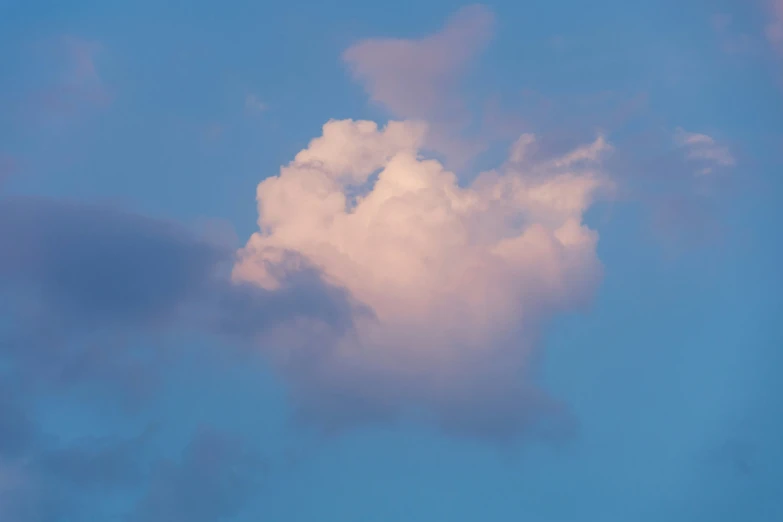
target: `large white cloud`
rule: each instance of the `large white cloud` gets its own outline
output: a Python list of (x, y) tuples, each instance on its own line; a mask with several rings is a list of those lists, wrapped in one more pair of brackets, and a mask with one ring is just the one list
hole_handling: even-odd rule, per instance
[(267, 178), (258, 185), (259, 228), (239, 254), (233, 277), (269, 288), (278, 286), (279, 264), (292, 251), (321, 270), (326, 281), (347, 289), (364, 307), (355, 317), (355, 327), (349, 333), (330, 338), (318, 324), (289, 323), (262, 340), (278, 365), (293, 381), (296, 400), (329, 424), (400, 412), (433, 412), (441, 423), (472, 431), (513, 434), (533, 425), (535, 410), (556, 411), (558, 406), (538, 391), (530, 375), (542, 326), (554, 314), (587, 304), (602, 272), (596, 253), (597, 234), (583, 223), (584, 214), (598, 194), (612, 187), (601, 169), (601, 158), (612, 149), (602, 137), (563, 156), (531, 161), (535, 138), (525, 134), (512, 146), (508, 161), (498, 169), (480, 174), (467, 187), (435, 160), (423, 158), (419, 152), (428, 132), (425, 124), (410, 121), (390, 122), (384, 129), (369, 121), (344, 120), (325, 123), (322, 136), (314, 140), (274, 177)]

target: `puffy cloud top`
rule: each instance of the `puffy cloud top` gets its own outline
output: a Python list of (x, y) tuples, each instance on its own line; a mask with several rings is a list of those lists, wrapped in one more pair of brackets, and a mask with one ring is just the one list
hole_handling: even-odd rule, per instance
[[(601, 159), (611, 148), (602, 137), (563, 156), (534, 161), (528, 153), (535, 145), (535, 136), (523, 135), (512, 147), (509, 160), (497, 170), (482, 173), (466, 187), (437, 161), (424, 158), (418, 153), (427, 128), (419, 122), (392, 122), (380, 130), (373, 121), (328, 121), (321, 134), (276, 176), (259, 183), (259, 230), (240, 253), (233, 277), (271, 289), (277, 287), (279, 274), (271, 270), (287, 252), (294, 252), (322, 271), (327, 282), (343, 287), (374, 313), (355, 316), (355, 328), (313, 353), (308, 341), (295, 342), (303, 333), (299, 324), (295, 333), (279, 328), (275, 352), (279, 362), (294, 375), (302, 400), (330, 421), (344, 416), (358, 398), (369, 412), (396, 412), (422, 408), (433, 410), (442, 423), (456, 423), (479, 414), (485, 420), (470, 428), (517, 431), (530, 423), (528, 397), (538, 407), (545, 404), (526, 375), (541, 326), (553, 313), (586, 304), (602, 271), (595, 251), (598, 235), (583, 223), (584, 214), (600, 191), (612, 187), (600, 168)], [(501, 406), (494, 415), (485, 411)]]

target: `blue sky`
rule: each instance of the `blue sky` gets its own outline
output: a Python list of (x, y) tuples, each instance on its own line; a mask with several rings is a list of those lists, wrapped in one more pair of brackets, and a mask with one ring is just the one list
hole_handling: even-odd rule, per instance
[(774, 1), (501, 1), (479, 6), (440, 0), (383, 5), (356, 1), (297, 3), (27, 2), (0, 0), (0, 519), (15, 522), (96, 521), (160, 522), (525, 520), (532, 522), (781, 520), (783, 507), (776, 487), (783, 481), (782, 360), (779, 207), (783, 153), (783, 6)]

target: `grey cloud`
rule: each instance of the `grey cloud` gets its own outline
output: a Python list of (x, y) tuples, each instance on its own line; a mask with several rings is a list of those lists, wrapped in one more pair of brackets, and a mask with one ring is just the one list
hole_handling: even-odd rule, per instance
[(241, 441), (204, 427), (193, 439), (184, 452), (179, 461), (166, 461), (159, 464), (153, 473), (149, 487), (133, 514), (129, 517), (130, 522), (217, 522), (228, 519), (240, 513), (257, 487), (263, 464), (261, 458)]
[[(184, 355), (166, 344), (179, 331), (211, 336), (218, 344), (259, 348), (249, 342), (279, 323), (300, 318), (320, 321), (336, 330), (350, 328), (355, 305), (344, 291), (325, 284), (316, 270), (306, 267), (291, 274), (275, 292), (232, 282), (228, 274), (234, 260), (234, 251), (199, 238), (178, 225), (103, 206), (26, 197), (0, 197), (0, 465), (7, 460), (19, 463), (27, 481), (0, 510), (0, 514), (17, 517), (20, 522), (109, 519), (118, 521), (107, 500), (115, 493), (146, 491), (132, 518), (141, 521), (218, 521), (240, 509), (259, 473), (258, 458), (228, 437), (206, 430), (195, 438), (179, 462), (160, 462), (148, 446), (151, 432), (135, 436), (92, 437), (75, 441), (62, 440), (58, 433), (46, 433), (35, 414), (37, 402), (51, 396), (76, 401), (82, 407), (142, 407), (165, 391), (161, 386)], [(236, 363), (242, 361), (237, 350), (220, 350), (220, 357)]]
[[(338, 329), (350, 328), (353, 305), (344, 291), (325, 284), (315, 270), (306, 268), (292, 274), (280, 290), (272, 291), (231, 282), (227, 274), (233, 260), (234, 252), (200, 239), (174, 224), (106, 207), (31, 198), (7, 198), (0, 201), (0, 294), (6, 298), (1, 308), (9, 319), (7, 325), (0, 323), (3, 342), (0, 357), (30, 378), (16, 384), (30, 387), (35, 381), (68, 387), (100, 381), (107, 388), (122, 388), (136, 396), (154, 388), (155, 373), (169, 354), (155, 343), (168, 329), (180, 327), (244, 343), (274, 324), (298, 317), (316, 318)], [(132, 342), (147, 335), (148, 343)]]
[(65, 446), (46, 449), (40, 456), (38, 464), (48, 477), (59, 478), (71, 488), (75, 488), (82, 492), (136, 486), (145, 479), (148, 471), (145, 451), (153, 433), (149, 428), (139, 435), (125, 439), (118, 439), (114, 437), (90, 437)]
[(4, 246), (0, 256), (0, 275), (9, 283), (28, 283), (39, 296), (48, 313), (57, 313), (69, 321), (87, 326), (126, 323), (143, 324), (163, 320), (181, 303), (203, 291), (221, 255), (209, 245), (182, 235), (173, 226), (150, 219), (98, 206), (72, 204), (38, 199), (18, 198), (0, 202), (0, 241)]

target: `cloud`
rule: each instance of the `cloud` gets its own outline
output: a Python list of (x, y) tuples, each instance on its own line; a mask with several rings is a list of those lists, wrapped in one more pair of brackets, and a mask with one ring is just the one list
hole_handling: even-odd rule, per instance
[(65, 35), (44, 46), (44, 55), (32, 58), (28, 66), (19, 73), (30, 84), (23, 96), (23, 102), (13, 109), (21, 109), (22, 124), (31, 123), (53, 129), (60, 130), (71, 128), (96, 112), (109, 106), (113, 99), (113, 94), (103, 75), (100, 64), (104, 61), (106, 50), (101, 43), (72, 35)]
[(767, 26), (766, 31), (767, 36), (770, 42), (775, 48), (781, 52), (783, 52), (783, 0), (768, 0), (770, 16), (771, 18)]
[(2, 519), (29, 522), (56, 520), (87, 514), (96, 515), (104, 503), (94, 498), (84, 503), (84, 496), (96, 493), (102, 498), (121, 490), (141, 486), (147, 474), (147, 454), (143, 451), (151, 431), (126, 439), (115, 437), (92, 437), (75, 441), (64, 440), (59, 433), (46, 433), (35, 417), (37, 396), (32, 397), (19, 388), (6, 386), (6, 374), (1, 374), (0, 379), (4, 390), (0, 397), (0, 515)]
[(715, 139), (708, 135), (688, 132), (679, 127), (675, 133), (674, 139), (676, 144), (686, 151), (686, 157), (691, 160), (700, 164), (701, 168), (698, 174), (709, 174), (717, 167), (732, 167), (736, 165), (736, 161), (728, 148), (716, 143)]
[(0, 465), (0, 515), (5, 520), (24, 522), (46, 522), (52, 520), (123, 520), (131, 522), (188, 521), (217, 522), (236, 515), (244, 508), (258, 487), (265, 470), (264, 462), (258, 453), (242, 440), (208, 427), (201, 427), (193, 436), (177, 459), (166, 458), (154, 444), (155, 429), (147, 429), (138, 435), (125, 438), (113, 436), (90, 437), (68, 442), (39, 433), (23, 452), (3, 455)]
[(245, 107), (248, 112), (253, 113), (264, 112), (267, 108), (266, 104), (261, 101), (255, 94), (247, 94), (245, 101)]
[(733, 23), (733, 18), (730, 14), (724, 13), (714, 13), (710, 18), (710, 23), (714, 30), (718, 32), (722, 32), (728, 29)]
[(23, 468), (16, 464), (3, 461), (0, 461), (0, 518), (5, 521), (12, 522), (27, 522), (33, 519), (36, 510), (31, 498), (27, 475)]
[(0, 152), (0, 187), (2, 187), (3, 183), (15, 173), (16, 167), (15, 161), (9, 156), (4, 155)]
[(209, 429), (202, 429), (193, 439), (178, 462), (166, 461), (160, 463), (154, 472), (146, 493), (129, 519), (130, 522), (172, 522), (177, 521), (200, 522), (217, 522), (235, 517), (249, 501), (258, 484), (259, 473), (263, 467), (263, 461), (241, 441)]
[[(248, 470), (238, 484), (234, 469), (244, 455), (234, 458), (234, 445), (199, 440), (181, 465), (153, 467), (158, 458), (149, 446), (153, 433), (146, 431), (138, 436), (99, 435), (73, 441), (45, 431), (37, 415), (41, 403), (74, 401), (82, 408), (108, 411), (130, 422), (165, 394), (165, 383), (188, 354), (168, 343), (177, 332), (213, 337), (220, 350), (212, 354), (228, 364), (246, 361), (239, 349), (279, 323), (296, 319), (321, 324), (335, 333), (349, 328), (355, 309), (343, 290), (327, 285), (312, 267), (292, 253), (280, 257), (286, 268), (283, 283), (273, 291), (229, 280), (234, 250), (203, 239), (176, 224), (104, 206), (28, 197), (0, 197), (0, 472), (9, 477), (7, 489), (0, 491), (0, 514), (4, 519), (31, 522), (71, 519), (106, 519), (119, 509), (111, 502), (143, 487), (153, 473), (153, 485), (134, 520), (170, 520), (168, 513), (185, 513), (196, 504), (201, 517), (187, 520), (222, 520), (221, 515), (238, 509), (235, 489), (251, 478)], [(191, 472), (212, 471), (211, 476), (191, 477)], [(222, 459), (207, 470), (211, 458)]]
[(371, 100), (387, 109), (394, 117), (404, 119), (422, 119), (430, 123), (430, 134), (427, 139), (427, 146), (453, 157), (470, 156), (481, 146), (456, 138), (455, 128), (462, 129), (469, 123), (470, 117), (459, 91), (461, 77), (473, 60), (482, 52), (489, 42), (494, 29), (494, 14), (482, 5), (472, 5), (461, 9), (451, 17), (440, 31), (432, 35), (416, 39), (384, 38), (363, 40), (353, 45), (343, 53), (343, 59), (351, 72), (353, 78), (364, 86)]
[(22, 406), (14, 391), (3, 383), (0, 392), (0, 460), (15, 457), (27, 451), (31, 445), (35, 444), (38, 436), (36, 427), (26, 411)]
[(48, 432), (39, 415), (42, 403), (73, 404), (90, 411), (108, 404), (112, 419), (133, 424), (149, 412), (166, 390), (161, 384), (168, 381), (188, 355), (167, 342), (178, 332), (211, 337), (219, 349), (210, 355), (227, 364), (248, 361), (240, 349), (282, 324), (298, 321), (320, 325), (333, 336), (350, 329), (353, 318), (362, 314), (344, 290), (324, 282), (318, 270), (295, 253), (284, 253), (266, 269), (280, 275), (281, 284), (272, 291), (229, 279), (235, 256), (233, 247), (209, 241), (174, 223), (104, 206), (31, 197), (0, 197), (0, 518), (22, 522), (44, 522), (50, 520), (113, 519), (130, 508), (127, 501), (143, 489), (142, 501), (132, 511), (131, 521), (173, 520), (219, 521), (241, 509), (259, 472), (257, 456), (249, 448), (227, 436), (207, 430), (197, 436), (179, 462), (160, 461), (160, 448), (154, 446), (156, 431), (148, 428), (138, 435), (100, 434), (81, 439)]
[(467, 65), (488, 43), (494, 23), (494, 16), (486, 7), (475, 5), (460, 9), (437, 34), (423, 38), (409, 40), (396, 38), (368, 39), (355, 44), (344, 52), (343, 59), (348, 65), (355, 79), (364, 85), (372, 100), (383, 105), (399, 117), (432, 118), (458, 106), (459, 102), (453, 91), (456, 81)]
[(145, 448), (152, 434), (150, 429), (138, 436), (125, 439), (113, 437), (90, 437), (62, 446), (46, 448), (40, 454), (38, 464), (47, 477), (61, 479), (64, 484), (81, 492), (112, 489), (136, 486), (144, 482), (147, 472)]
[(653, 238), (669, 254), (702, 247), (721, 240), (726, 228), (724, 220), (738, 179), (733, 173), (740, 161), (727, 145), (707, 134), (691, 132), (681, 129), (650, 125), (625, 135), (607, 165), (616, 184), (618, 198), (641, 209)]
[(250, 238), (234, 269), (234, 278), (274, 290), (281, 276), (266, 269), (285, 252), (294, 252), (320, 270), (326, 280), (345, 289), (373, 312), (353, 318), (354, 329), (325, 341), (322, 330), (298, 323), (279, 327), (264, 347), (291, 380), (301, 408), (327, 427), (424, 410), (435, 416), (440, 424), (460, 431), (510, 437), (537, 428), (539, 421), (560, 419), (561, 406), (538, 389), (532, 376), (541, 329), (555, 314), (587, 305), (602, 272), (596, 253), (597, 233), (586, 226), (582, 218), (594, 199), (612, 187), (601, 167), (601, 160), (612, 149), (603, 137), (560, 156), (536, 159), (536, 138), (524, 134), (512, 147), (509, 160), (497, 170), (486, 172), (465, 188), (438, 162), (420, 156), (426, 127), (414, 121), (391, 122), (382, 129), (372, 122), (344, 120), (325, 123), (322, 134), (276, 175), (257, 186), (260, 231)]
[(63, 85), (72, 89), (95, 103), (103, 103), (107, 101), (108, 95), (106, 88), (97, 67), (97, 60), (104, 47), (98, 42), (85, 40), (74, 36), (68, 36), (63, 39), (66, 52), (67, 67), (63, 77)]
[(220, 255), (208, 245), (180, 234), (174, 227), (138, 216), (108, 208), (34, 199), (14, 198), (0, 202), (0, 240), (5, 246), (0, 258), (0, 277), (35, 283), (43, 304), (53, 312), (64, 315), (72, 322), (104, 325), (121, 322), (148, 323), (166, 319), (179, 302), (205, 290)]
[(716, 35), (719, 43), (722, 49), (727, 55), (736, 56), (744, 56), (757, 51), (759, 43), (758, 38), (737, 29), (733, 15), (725, 13), (715, 13), (710, 18), (710, 24)]
[(274, 292), (231, 282), (227, 276), (233, 261), (233, 250), (205, 241), (174, 224), (102, 206), (33, 198), (16, 197), (0, 199), (0, 296), (5, 297), (0, 307), (6, 319), (0, 326), (0, 360), (14, 369), (13, 385), (19, 393), (29, 389), (70, 390), (99, 385), (105, 398), (115, 397), (130, 405), (153, 394), (171, 351), (151, 348), (137, 341), (146, 335), (161, 339), (176, 327), (244, 343), (283, 318), (300, 316), (329, 323), (336, 329), (348, 327), (353, 307), (341, 290), (327, 286), (307, 264), (300, 262), (283, 285)]
[[(177, 224), (103, 206), (27, 197), (0, 198), (0, 242), (5, 246), (0, 253), (0, 288), (7, 290), (23, 286), (33, 294), (33, 302), (49, 315), (57, 315), (67, 319), (74, 326), (156, 327), (183, 317), (190, 304), (204, 304), (214, 308), (214, 326), (224, 322), (229, 311), (219, 309), (241, 300), (244, 311), (277, 313), (280, 304), (295, 294), (305, 299), (303, 310), (320, 299), (314, 294), (323, 290), (326, 300), (342, 298), (339, 292), (332, 294), (306, 264), (299, 263), (291, 280), (275, 295), (230, 282), (225, 276), (234, 258), (231, 250), (196, 236)], [(295, 284), (313, 284), (313, 294), (305, 294)], [(294, 313), (294, 306), (282, 306), (289, 312)], [(274, 301), (279, 297), (282, 301), (268, 304), (263, 300)], [(253, 324), (259, 323), (255, 316)]]
[(161, 459), (150, 449), (153, 430), (147, 430), (138, 435), (121, 437), (117, 436), (92, 436), (73, 441), (64, 441), (57, 437), (48, 436), (30, 452), (26, 460), (26, 471), (29, 477), (28, 485), (37, 513), (25, 519), (29, 521), (107, 519), (115, 519), (118, 508), (117, 500), (130, 493), (136, 493), (148, 483), (152, 464)]

